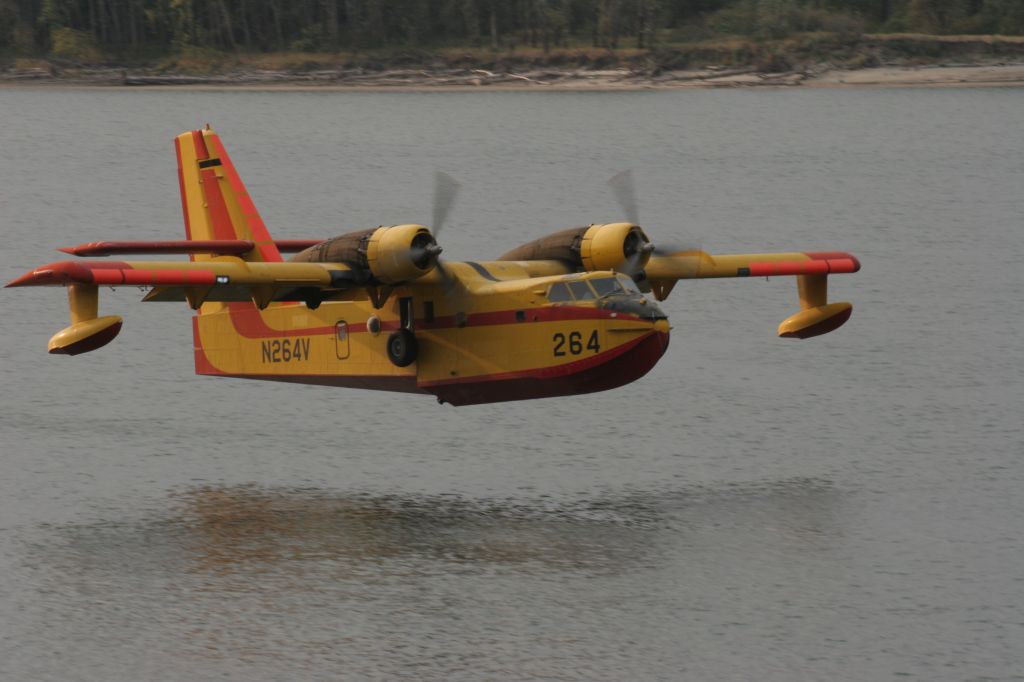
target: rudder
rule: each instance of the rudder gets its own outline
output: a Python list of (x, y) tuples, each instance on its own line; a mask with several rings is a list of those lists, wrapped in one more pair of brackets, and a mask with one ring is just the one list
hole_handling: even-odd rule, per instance
[[(179, 179), (186, 238), (190, 240), (249, 240), (255, 243), (255, 248), (243, 256), (244, 261), (279, 262), (282, 258), (219, 137), (215, 132), (208, 128), (181, 133), (175, 140)], [(213, 258), (211, 254), (191, 254), (190, 259), (198, 261)]]

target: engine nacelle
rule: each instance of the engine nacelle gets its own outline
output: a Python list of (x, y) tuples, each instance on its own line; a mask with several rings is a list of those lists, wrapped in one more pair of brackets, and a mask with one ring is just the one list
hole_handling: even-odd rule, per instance
[(364, 272), (376, 282), (384, 284), (396, 284), (417, 279), (431, 271), (436, 265), (440, 248), (427, 228), (421, 225), (408, 224), (383, 227), (350, 233), (333, 238), (299, 252), (290, 258), (289, 262), (320, 262), (343, 263)]
[(651, 242), (639, 226), (626, 223), (607, 224), (591, 226), (584, 235), (580, 247), (580, 256), (583, 268), (588, 271), (611, 270), (620, 269), (635, 272), (640, 270), (650, 258), (651, 249), (647, 245)]
[(426, 274), (435, 267), (437, 254), (441, 252), (428, 228), (420, 225), (401, 225), (380, 228), (371, 235), (366, 251), (366, 260), (375, 280), (388, 284), (395, 284), (416, 279)]
[(516, 261), (545, 260), (560, 260), (584, 271), (619, 270), (636, 273), (649, 261), (651, 250), (650, 241), (639, 226), (628, 223), (612, 223), (575, 228), (555, 233), (516, 248), (500, 257), (499, 260)]

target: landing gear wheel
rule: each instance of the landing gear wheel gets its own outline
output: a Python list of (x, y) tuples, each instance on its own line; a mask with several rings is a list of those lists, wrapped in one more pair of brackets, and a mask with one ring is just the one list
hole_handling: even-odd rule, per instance
[(387, 343), (387, 354), (390, 361), (395, 365), (399, 367), (406, 367), (416, 360), (417, 352), (418, 348), (417, 341), (413, 333), (407, 329), (400, 329), (388, 336)]

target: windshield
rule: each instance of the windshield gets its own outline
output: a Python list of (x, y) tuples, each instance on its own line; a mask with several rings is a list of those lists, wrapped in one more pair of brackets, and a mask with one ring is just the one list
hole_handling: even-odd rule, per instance
[(641, 292), (632, 278), (621, 274), (617, 276), (617, 280), (626, 292), (632, 294), (640, 294)]
[(600, 277), (587, 280), (579, 280), (564, 282), (556, 282), (549, 287), (547, 294), (548, 300), (555, 303), (593, 300), (618, 295), (642, 295), (639, 289), (633, 280), (627, 276), (621, 274), (614, 276)]
[(593, 290), (589, 287), (586, 281), (573, 281), (568, 283), (569, 286), (576, 300), (580, 301), (589, 300), (593, 300), (595, 297)]
[(562, 282), (558, 282), (551, 286), (548, 292), (548, 299), (553, 302), (565, 302), (572, 301), (573, 298), (566, 284)]
[(603, 297), (615, 294), (621, 294), (625, 293), (624, 289), (615, 277), (603, 277), (589, 280), (591, 285), (594, 289), (599, 297)]

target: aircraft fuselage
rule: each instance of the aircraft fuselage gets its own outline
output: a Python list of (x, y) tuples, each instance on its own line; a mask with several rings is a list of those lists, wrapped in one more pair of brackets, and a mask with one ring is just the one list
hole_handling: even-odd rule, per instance
[[(648, 373), (667, 348), (669, 324), (661, 310), (634, 289), (561, 301), (552, 288), (562, 282), (586, 293), (626, 280), (608, 273), (500, 279), (494, 274), (517, 274), (509, 263), (447, 263), (448, 279), (429, 287), (396, 288), (379, 310), (367, 299), (324, 302), (314, 310), (302, 303), (274, 303), (261, 311), (251, 303), (208, 303), (193, 320), (196, 371), (200, 374), (357, 388), (433, 394), (441, 401), (461, 405), (586, 393), (622, 386)], [(402, 327), (411, 330), (418, 348), (414, 362), (404, 367), (396, 366), (387, 355), (388, 337)], [(598, 280), (592, 288), (587, 281)]]

